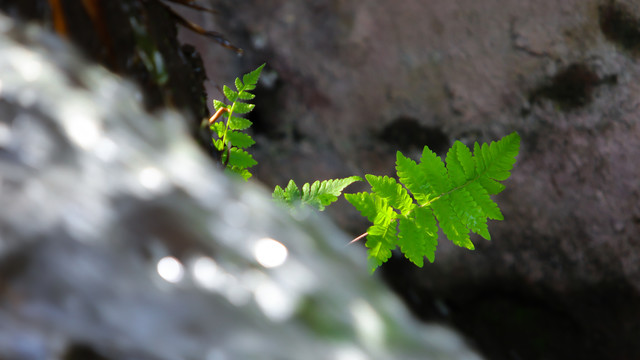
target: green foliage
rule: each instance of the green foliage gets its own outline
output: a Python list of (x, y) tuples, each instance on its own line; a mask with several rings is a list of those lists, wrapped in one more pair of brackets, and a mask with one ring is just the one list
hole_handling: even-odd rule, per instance
[(359, 176), (352, 176), (347, 178), (326, 180), (321, 182), (316, 180), (313, 184), (305, 183), (301, 191), (292, 179), (290, 180), (286, 188), (283, 189), (277, 185), (272, 195), (274, 200), (284, 204), (291, 208), (294, 208), (299, 205), (305, 205), (310, 206), (318, 210), (323, 211), (325, 207), (336, 201), (346, 187), (357, 181), (363, 181)]
[(240, 175), (246, 180), (253, 176), (248, 169), (258, 164), (246, 150), (256, 143), (249, 134), (242, 132), (253, 124), (250, 120), (233, 114), (243, 115), (248, 113), (256, 106), (247, 102), (254, 99), (255, 95), (249, 92), (255, 89), (265, 63), (255, 70), (243, 76), (242, 80), (236, 78), (235, 83), (236, 91), (224, 85), (223, 92), (230, 105), (217, 100), (212, 101), (218, 116), (223, 116), (224, 122), (216, 122), (216, 116), (212, 117), (210, 128), (213, 132), (212, 141), (215, 148), (221, 153), (221, 159), (226, 171)]
[[(515, 132), (491, 144), (474, 144), (473, 152), (466, 146), (457, 140), (447, 153), (445, 162), (425, 145), (419, 163), (397, 152), (396, 166), (397, 178), (367, 174), (365, 178), (371, 187), (371, 191), (345, 195), (346, 199), (365, 217), (372, 223), (367, 232), (355, 240), (365, 236), (372, 271), (388, 260), (396, 246), (412, 262), (421, 268), (424, 264), (424, 256), (433, 263), (440, 229), (448, 239), (458, 246), (473, 250), (474, 246), (470, 238), (470, 231), (490, 241), (487, 219), (504, 220), (498, 205), (489, 197), (503, 191), (505, 186), (500, 183), (509, 177), (519, 151), (520, 137)], [(246, 150), (256, 142), (244, 131), (252, 125), (251, 121), (240, 116), (249, 113), (256, 106), (248, 102), (256, 97), (250, 91), (254, 90), (264, 65), (234, 81), (236, 90), (223, 86), (223, 92), (230, 105), (217, 100), (213, 101), (216, 113), (209, 121), (213, 133), (212, 142), (221, 155), (221, 159), (227, 171), (241, 175), (246, 180), (252, 176), (248, 169), (258, 164)], [(305, 183), (301, 190), (291, 179), (285, 189), (277, 185), (272, 195), (274, 200), (294, 209), (298, 206), (309, 206), (321, 211), (327, 206), (336, 201), (346, 187), (357, 181), (363, 181), (358, 175), (345, 178)], [(216, 122), (221, 115), (225, 121)]]
[(418, 163), (397, 152), (396, 168), (399, 181), (386, 176), (365, 175), (372, 191), (353, 194), (345, 194), (345, 198), (365, 217), (374, 224), (368, 228), (366, 245), (373, 270), (391, 257), (391, 251), (398, 246), (404, 255), (416, 265), (422, 267), (425, 255), (430, 262), (434, 262), (439, 228), (456, 245), (473, 250), (474, 246), (470, 239), (470, 231), (490, 240), (487, 219), (504, 220), (498, 205), (489, 197), (502, 191), (505, 187), (499, 182), (508, 179), (519, 150), (520, 136), (515, 132), (498, 141), (483, 145), (475, 144), (473, 154), (468, 147), (458, 141), (449, 150), (446, 157), (446, 164), (426, 146)]

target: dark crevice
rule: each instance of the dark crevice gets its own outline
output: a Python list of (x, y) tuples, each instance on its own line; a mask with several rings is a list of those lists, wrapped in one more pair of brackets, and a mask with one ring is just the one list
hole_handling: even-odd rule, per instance
[[(592, 333), (566, 308), (561, 294), (551, 292), (538, 294), (523, 285), (521, 280), (517, 279), (488, 280), (474, 285), (454, 286), (445, 289), (426, 286), (416, 286), (416, 273), (412, 265), (400, 253), (395, 253), (391, 260), (382, 266), (382, 275), (388, 285), (399, 294), (415, 316), (422, 321), (442, 323), (456, 328), (466, 335), (474, 347), (488, 358), (502, 360), (567, 359), (571, 358), (590, 359), (603, 358), (606, 354), (601, 353), (593, 340), (599, 338), (599, 334)], [(588, 345), (576, 346), (585, 340), (592, 342)], [(584, 294), (579, 294), (576, 299), (584, 298)]]
[[(476, 296), (461, 302), (451, 301), (449, 305), (451, 309), (453, 323), (466, 334), (474, 339), (480, 350), (490, 358), (495, 359), (567, 359), (572, 357), (576, 350), (571, 346), (566, 346), (584, 335), (578, 323), (568, 314), (550, 304), (546, 301), (516, 290), (510, 291), (504, 290), (516, 287), (497, 283), (494, 289), (489, 288), (479, 292)], [(553, 323), (553, 330), (548, 328)]]
[(403, 152), (422, 151), (425, 145), (439, 155), (444, 154), (450, 145), (449, 137), (440, 129), (436, 127), (425, 126), (419, 123), (418, 120), (410, 117), (402, 116), (395, 119), (381, 130), (377, 137)]
[(562, 111), (567, 111), (586, 106), (592, 102), (595, 88), (604, 84), (617, 84), (617, 75), (612, 75), (600, 78), (588, 65), (581, 63), (573, 63), (553, 76), (548, 83), (541, 86), (533, 90), (530, 95), (530, 102), (535, 103), (542, 99), (548, 99), (554, 102)]
[[(253, 122), (252, 131), (256, 134), (261, 134), (268, 138), (277, 141), (282, 140), (288, 135), (281, 122), (281, 101), (279, 100), (281, 95), (282, 83), (280, 80), (276, 80), (274, 84), (269, 87), (260, 86), (253, 92), (256, 96), (254, 101), (255, 107), (253, 111), (246, 116)], [(294, 130), (294, 140), (298, 140), (300, 134)]]
[(77, 343), (70, 345), (62, 359), (67, 360), (110, 360), (97, 352), (89, 345)]
[(610, 41), (618, 45), (623, 49), (629, 52), (634, 56), (640, 55), (640, 17), (633, 15), (631, 9), (614, 1), (609, 1), (608, 3), (599, 7), (599, 22), (600, 28), (604, 36)]

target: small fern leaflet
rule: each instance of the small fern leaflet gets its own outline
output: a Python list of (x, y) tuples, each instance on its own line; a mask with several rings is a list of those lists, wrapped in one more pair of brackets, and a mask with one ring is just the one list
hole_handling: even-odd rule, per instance
[(277, 185), (272, 195), (275, 200), (284, 204), (292, 208), (300, 204), (310, 206), (318, 210), (323, 211), (325, 207), (336, 201), (346, 187), (353, 183), (362, 180), (359, 176), (351, 176), (351, 177), (340, 179), (334, 179), (322, 181), (316, 181), (312, 184), (306, 183), (303, 186), (301, 191), (292, 179), (290, 180), (286, 188), (283, 189)]

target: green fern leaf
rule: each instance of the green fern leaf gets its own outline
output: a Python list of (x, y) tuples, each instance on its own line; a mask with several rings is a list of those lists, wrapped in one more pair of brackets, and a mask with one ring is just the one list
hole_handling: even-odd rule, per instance
[(446, 159), (446, 166), (452, 183), (454, 187), (462, 186), (470, 179), (475, 178), (475, 166), (472, 154), (468, 147), (467, 147), (459, 141), (456, 141), (453, 146), (449, 150)]
[(233, 146), (244, 149), (250, 147), (256, 143), (251, 136), (247, 134), (241, 132), (229, 130), (227, 133), (227, 141)]
[(494, 180), (489, 178), (486, 176), (482, 176), (477, 179), (477, 182), (489, 193), (487, 194), (493, 195), (497, 194), (501, 192), (505, 189), (504, 185)]
[(236, 90), (240, 92), (240, 91), (245, 90), (242, 81), (238, 78), (235, 79), (235, 84)]
[(276, 186), (272, 194), (272, 198), (277, 202), (283, 203), (287, 203), (287, 195), (284, 190), (280, 186)]
[(515, 132), (507, 136), (496, 142), (492, 142), (490, 145), (484, 144), (480, 147), (477, 143), (474, 146), (474, 159), (476, 159), (476, 170), (480, 176), (484, 176), (497, 181), (504, 181), (510, 176), (510, 172), (515, 162), (515, 158), (519, 152), (520, 136)]
[[(392, 250), (396, 249), (396, 240), (397, 226), (395, 221), (390, 221), (385, 223), (375, 224), (368, 229), (367, 241), (366, 241), (365, 246), (369, 249), (368, 256), (370, 267), (372, 272), (390, 258), (392, 254)], [(389, 207), (387, 212), (393, 212), (393, 210)]]
[(248, 113), (254, 109), (256, 105), (252, 104), (245, 103), (239, 102), (235, 102), (232, 107), (231, 110), (233, 113), (244, 114)]
[(243, 90), (251, 90), (246, 88), (247, 86), (256, 85), (260, 76), (261, 72), (265, 66), (265, 64), (262, 64), (262, 65), (253, 71), (249, 73), (244, 75), (242, 81), (245, 85), (245, 89)]
[(397, 221), (396, 223), (397, 214), (391, 206), (389, 206), (386, 200), (373, 194), (376, 214), (373, 221), (373, 225), (369, 227), (367, 238), (365, 245), (369, 250), (369, 258), (371, 264), (378, 266), (389, 259), (391, 255), (391, 251), (396, 248), (397, 235)]
[(299, 204), (310, 206), (318, 210), (323, 211), (325, 207), (336, 201), (346, 187), (355, 182), (363, 180), (359, 177), (353, 176), (348, 178), (338, 179), (334, 179), (322, 181), (315, 181), (313, 184), (305, 183), (300, 191), (292, 179), (285, 190), (277, 186), (273, 194), (273, 198), (282, 202), (291, 207), (295, 207)]
[(235, 147), (231, 147), (229, 152), (229, 156), (228, 165), (232, 167), (237, 167), (243, 169), (249, 168), (257, 164), (257, 163), (249, 153), (241, 149)]
[(223, 92), (226, 98), (232, 103), (237, 101), (238, 99), (238, 92), (234, 91), (231, 89), (226, 85), (224, 85), (223, 88)]
[(438, 227), (434, 216), (430, 210), (425, 208), (417, 207), (410, 216), (409, 218), (400, 218), (399, 223), (398, 244), (403, 254), (411, 261), (419, 267), (423, 267), (423, 258), (426, 256), (430, 262), (434, 262), (438, 238)]
[(252, 174), (245, 168), (234, 166), (229, 166), (225, 168), (225, 173), (232, 175), (238, 176), (238, 175), (246, 181), (247, 180), (251, 177), (252, 177)]
[(224, 123), (222, 122), (214, 122), (210, 127), (211, 130), (214, 131), (219, 138), (222, 138), (226, 129), (226, 127)]
[[(437, 244), (438, 226), (450, 241), (459, 246), (474, 250), (470, 237), (470, 231), (490, 240), (487, 219), (503, 220), (499, 207), (489, 196), (503, 190), (504, 186), (499, 182), (509, 177), (519, 150), (520, 139), (517, 133), (513, 133), (496, 142), (482, 145), (475, 144), (473, 154), (465, 145), (458, 141), (447, 152), (446, 163), (425, 145), (419, 164), (398, 152), (396, 166), (399, 184), (393, 178), (365, 175), (372, 188), (371, 193), (346, 194), (345, 198), (372, 223), (367, 236), (367, 248), (377, 251), (369, 256), (377, 260), (374, 265), (382, 263), (390, 250), (398, 245), (405, 256), (416, 265), (422, 266), (425, 255), (433, 263)], [(389, 234), (381, 230), (390, 231), (397, 224), (397, 230), (393, 240), (389, 240)]]
[(346, 200), (350, 203), (360, 212), (363, 217), (366, 217), (372, 224), (375, 220), (379, 209), (383, 208), (383, 203), (385, 200), (371, 193), (363, 192), (359, 192), (361, 193), (345, 194), (344, 196)]
[(498, 206), (490, 197), (490, 193), (481, 185), (480, 181), (476, 181), (468, 184), (467, 186), (470, 194), (472, 196), (473, 200), (481, 209), (485, 216), (490, 219), (497, 220), (504, 220), (504, 217), (500, 210)]
[(280, 203), (293, 207), (300, 201), (301, 197), (301, 193), (299, 189), (293, 180), (290, 180), (286, 188), (284, 189), (277, 185), (272, 195), (273, 199)]
[(448, 176), (446, 168), (441, 158), (434, 152), (425, 146), (420, 160), (420, 164), (418, 164), (418, 169), (423, 172), (431, 186), (436, 192), (436, 193), (443, 194), (451, 190), (453, 187)]
[(471, 231), (480, 235), (487, 240), (490, 240), (487, 223), (487, 217), (479, 206), (474, 201), (468, 188), (461, 188), (453, 191), (449, 194), (452, 206), (457, 216), (468, 230), (464, 231)]
[(218, 100), (214, 99), (213, 102), (214, 109), (217, 111), (222, 108), (227, 106), (226, 104)]
[(408, 159), (398, 152), (396, 166), (400, 180), (411, 192), (418, 202), (419, 206), (424, 206), (437, 197), (451, 190), (453, 186), (448, 176), (447, 171), (440, 157), (425, 146), (419, 163), (417, 164), (412, 160)]
[(251, 100), (255, 98), (255, 95), (246, 91), (242, 91), (244, 92), (239, 93), (238, 97), (239, 99), (247, 101), (247, 100)]
[(303, 185), (301, 202), (304, 204), (314, 207), (321, 211), (323, 211), (325, 207), (336, 201), (344, 189), (345, 188), (354, 182), (363, 180), (359, 177), (353, 176), (347, 178), (326, 180), (321, 182), (317, 181), (310, 185), (307, 183)]
[(427, 176), (416, 162), (404, 156), (401, 152), (397, 152), (396, 169), (400, 182), (408, 189), (419, 204), (427, 204), (438, 194), (428, 181)]
[(244, 130), (248, 128), (253, 124), (250, 120), (244, 118), (233, 116), (231, 116), (228, 120), (228, 128), (232, 130)]
[(392, 207), (398, 209), (403, 215), (409, 213), (414, 207), (413, 201), (405, 188), (394, 179), (386, 176), (381, 176), (367, 175), (365, 176), (371, 187), (373, 192), (379, 196), (387, 200)]
[(440, 197), (431, 203), (431, 207), (439, 223), (439, 225), (448, 239), (458, 246), (473, 250), (474, 246), (470, 240), (469, 231), (452, 206), (452, 201), (449, 194), (445, 194)]

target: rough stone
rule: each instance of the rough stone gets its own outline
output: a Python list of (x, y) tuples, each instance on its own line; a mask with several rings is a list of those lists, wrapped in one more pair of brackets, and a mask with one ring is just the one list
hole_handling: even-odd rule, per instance
[[(404, 140), (384, 132), (396, 125), (409, 131), (404, 144), (417, 138), (436, 148), (459, 139), (466, 143), (492, 141), (514, 130), (523, 137), (523, 146), (514, 173), (498, 200), (506, 217), (504, 222), (489, 224), (494, 240), (490, 243), (478, 240), (475, 253), (450, 246), (443, 240), (434, 264), (418, 270), (399, 258), (387, 267), (388, 279), (423, 318), (451, 320), (476, 340), (492, 359), (640, 358), (640, 270), (638, 233), (640, 229), (640, 169), (636, 161), (640, 157), (638, 40), (640, 32), (640, 8), (637, 1), (489, 1), (455, 0), (421, 1), (290, 1), (221, 1), (222, 16), (216, 18), (217, 25), (246, 50), (244, 60), (227, 59), (245, 72), (265, 60), (278, 77), (274, 87), (265, 87), (259, 95), (255, 119), (260, 132), (258, 177), (269, 184), (283, 184), (290, 178), (302, 181), (349, 175), (393, 173), (394, 154)], [(366, 228), (357, 215), (339, 208), (332, 216), (355, 236)], [(204, 59), (222, 56), (214, 49)], [(212, 76), (214, 81), (229, 82), (228, 78)]]

